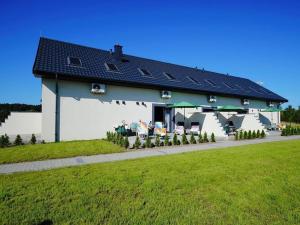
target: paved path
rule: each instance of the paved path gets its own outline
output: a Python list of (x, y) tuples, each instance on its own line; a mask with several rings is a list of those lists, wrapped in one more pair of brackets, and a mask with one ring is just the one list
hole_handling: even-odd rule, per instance
[(275, 136), (269, 136), (265, 139), (261, 139), (238, 141), (223, 141), (215, 143), (201, 144), (167, 147), (163, 148), (159, 148), (140, 150), (128, 152), (87, 156), (74, 157), (70, 158), (56, 159), (41, 161), (19, 163), (5, 164), (0, 165), (0, 174), (6, 174), (18, 172), (35, 171), (71, 166), (76, 166), (88, 164), (109, 162), (116, 161), (156, 156), (176, 154), (186, 152), (198, 151), (205, 150), (228, 147), (270, 142), (279, 141), (300, 139), (300, 136), (291, 136), (287, 137)]

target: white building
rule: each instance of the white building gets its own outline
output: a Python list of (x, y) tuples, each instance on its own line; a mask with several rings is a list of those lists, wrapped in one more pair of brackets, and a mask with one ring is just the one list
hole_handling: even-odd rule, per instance
[[(106, 51), (48, 39), (41, 37), (33, 69), (33, 74), (42, 80), (42, 99), (41, 138), (48, 142), (55, 141), (91, 139), (101, 138), (116, 125), (124, 121), (128, 124), (142, 120), (147, 123), (160, 121), (164, 123), (169, 131), (173, 131), (175, 124), (179, 121), (184, 121), (187, 129), (192, 122), (199, 122), (202, 130), (209, 133), (214, 132), (217, 137), (227, 137), (224, 127), (228, 120), (232, 121), (237, 129), (251, 130), (264, 129), (266, 124), (280, 124), (280, 112), (259, 112), (269, 107), (278, 108), (286, 99), (247, 79), (207, 71), (203, 69), (191, 68), (132, 56), (124, 54), (121, 46), (115, 45), (114, 51)], [(194, 109), (185, 109), (185, 120), (183, 116), (184, 109), (169, 109), (168, 104), (176, 103), (181, 101), (185, 101), (201, 106)], [(230, 106), (239, 107), (244, 110), (237, 112), (216, 112), (215, 109), (219, 106)]]

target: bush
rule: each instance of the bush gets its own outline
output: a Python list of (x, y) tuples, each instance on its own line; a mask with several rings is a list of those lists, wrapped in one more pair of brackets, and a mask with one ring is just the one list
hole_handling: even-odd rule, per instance
[(198, 136), (198, 143), (203, 143), (204, 142), (201, 132)]
[(252, 138), (252, 134), (251, 130), (249, 130), (247, 135), (247, 139), (251, 139)]
[(164, 138), (164, 145), (167, 146), (168, 146), (169, 141), (169, 137), (167, 133)]
[(42, 139), (41, 144), (46, 144), (45, 140), (43, 140)]
[(260, 131), (261, 130), (257, 130), (256, 137), (256, 138), (260, 138), (260, 134), (261, 136)]
[(168, 144), (168, 146), (172, 146), (172, 141), (169, 141)]
[(239, 132), (237, 130), (235, 134), (235, 139), (236, 141), (239, 140)]
[(160, 145), (160, 136), (158, 135), (156, 135), (155, 142), (155, 146), (159, 147)]
[(23, 143), (22, 139), (20, 135), (17, 135), (15, 140), (14, 143), (14, 144), (18, 146), (19, 145), (23, 145)]
[(124, 147), (124, 140), (125, 142), (123, 135), (120, 135), (119, 145), (122, 147)]
[(197, 143), (193, 133), (192, 133), (190, 137), (190, 143), (192, 144), (196, 144)]
[(216, 142), (214, 133), (212, 133), (211, 136), (211, 142)]
[(4, 144), (4, 135), (1, 135), (0, 138), (0, 148), (4, 148), (5, 147)]
[(204, 143), (208, 143), (209, 142), (208, 137), (206, 132), (205, 131), (203, 138)]
[(239, 139), (242, 140), (243, 140), (244, 137), (243, 132), (244, 131), (240, 131), (239, 135)]
[(179, 139), (177, 142), (177, 145), (181, 145), (181, 141)]
[(155, 146), (155, 144), (151, 142), (151, 148), (154, 148)]
[(261, 138), (265, 138), (266, 136), (265, 131), (263, 129), (261, 133)]
[(140, 149), (141, 143), (139, 136), (136, 136), (136, 139), (134, 144), (134, 148), (138, 149), (139, 147)]
[(248, 139), (248, 132), (246, 131), (244, 131), (243, 138), (243, 139), (247, 140), (245, 139)]
[(282, 136), (287, 136), (285, 127), (283, 130), (282, 128), (281, 135)]
[(147, 136), (145, 144), (145, 147), (150, 148), (151, 148), (151, 138), (148, 136)]
[(129, 141), (127, 135), (124, 140), (124, 144), (123, 144), (126, 149), (129, 148)]
[(176, 132), (173, 137), (173, 145), (178, 145), (178, 138)]
[(252, 139), (255, 139), (257, 136), (256, 131), (254, 129), (252, 132)]
[(33, 133), (30, 141), (32, 145), (33, 143), (33, 145), (36, 144), (36, 138), (34, 134)]
[(188, 140), (187, 139), (185, 132), (182, 136), (182, 144), (185, 144), (183, 145), (189, 144)]

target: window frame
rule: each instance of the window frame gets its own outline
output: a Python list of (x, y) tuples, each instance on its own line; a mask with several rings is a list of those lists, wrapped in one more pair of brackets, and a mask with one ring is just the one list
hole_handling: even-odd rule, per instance
[[(153, 78), (153, 77), (152, 73), (147, 69), (143, 68), (138, 67), (140, 68), (137, 68), (141, 75), (145, 77)], [(145, 70), (148, 74), (144, 73)]]
[[(75, 67), (82, 67), (82, 63), (81, 58), (72, 56), (68, 56), (67, 59), (68, 66)], [(78, 59), (80, 64), (81, 65), (74, 64), (71, 62), (71, 58), (76, 59)]]
[[(112, 63), (109, 63), (105, 62), (104, 64), (106, 68), (107, 71), (109, 72), (120, 73), (120, 71), (118, 67), (116, 67), (118, 66)], [(113, 65), (116, 69), (117, 70), (112, 70), (110, 69), (109, 64)]]

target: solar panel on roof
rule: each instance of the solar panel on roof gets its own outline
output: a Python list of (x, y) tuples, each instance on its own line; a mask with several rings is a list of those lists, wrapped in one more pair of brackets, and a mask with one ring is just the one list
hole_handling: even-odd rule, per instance
[(235, 89), (233, 86), (226, 82), (223, 82), (224, 85), (231, 89)]
[(191, 81), (196, 84), (202, 84), (200, 82), (193, 78), (189, 76), (186, 77)]
[(170, 74), (171, 73), (164, 72), (163, 74), (170, 80), (175, 80), (175, 77)]
[(212, 80), (206, 79), (205, 81), (209, 84), (214, 87), (216, 87), (216, 82), (215, 84)]
[(68, 59), (68, 65), (75, 66), (82, 66), (82, 64), (80, 58), (76, 57), (70, 57), (66, 58)]

